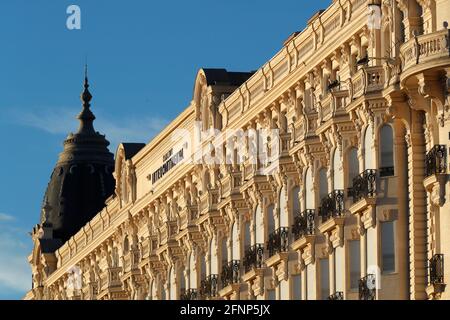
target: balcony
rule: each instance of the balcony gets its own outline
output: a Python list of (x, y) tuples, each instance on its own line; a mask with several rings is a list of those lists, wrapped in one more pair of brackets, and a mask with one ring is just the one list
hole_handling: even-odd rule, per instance
[(253, 268), (258, 269), (262, 268), (263, 264), (264, 256), (264, 245), (262, 244), (256, 244), (246, 249), (243, 264), (245, 272), (250, 272)]
[(217, 297), (218, 293), (218, 275), (216, 274), (211, 274), (201, 281), (200, 294), (201, 299), (204, 299)]
[(435, 254), (429, 261), (429, 282), (434, 285), (437, 284), (443, 284), (444, 282), (444, 255), (442, 254)]
[(445, 174), (447, 170), (447, 154), (446, 145), (436, 145), (426, 154), (425, 165), (426, 171), (425, 173), (426, 177), (436, 174)]
[(322, 199), (320, 208), (319, 209), (319, 214), (322, 218), (322, 223), (334, 217), (339, 217), (343, 216), (345, 212), (344, 209), (344, 190), (335, 190)]
[(268, 240), (266, 246), (270, 257), (278, 253), (288, 251), (288, 228), (286, 227), (280, 227), (280, 228), (276, 230), (272, 233), (269, 235)]
[[(400, 47), (400, 56), (403, 57), (402, 62), (402, 70), (404, 73), (409, 69), (420, 64), (424, 68), (429, 68), (426, 62), (432, 62), (436, 63), (438, 60), (442, 60), (442, 63), (447, 64), (450, 53), (450, 48), (448, 38), (448, 29), (444, 29), (439, 31), (413, 37)], [(414, 71), (420, 71), (415, 68)], [(405, 77), (409, 75), (406, 73)]]
[(238, 260), (232, 260), (223, 266), (222, 270), (221, 277), (222, 288), (224, 288), (228, 286), (228, 285), (235, 284), (240, 282), (240, 261)]
[(197, 289), (181, 289), (180, 298), (180, 300), (197, 300), (198, 294)]
[(426, 289), (427, 295), (432, 299), (440, 299), (442, 292), (444, 292), (446, 286), (444, 282), (444, 254), (436, 254), (429, 260), (428, 273), (429, 278), (428, 280), (429, 284)]
[(353, 199), (354, 204), (362, 199), (375, 197), (376, 193), (376, 178), (377, 172), (373, 169), (367, 169), (353, 179), (353, 186), (351, 189), (351, 195)]
[(292, 227), (292, 231), (295, 240), (299, 240), (298, 239), (307, 235), (314, 235), (315, 227), (315, 210), (311, 209), (308, 209), (299, 214), (294, 217), (294, 223)]
[(336, 292), (328, 297), (328, 300), (344, 300), (344, 296), (343, 292), (339, 291), (337, 292)]
[(376, 296), (376, 275), (372, 274), (369, 274), (359, 280), (359, 300), (375, 300)]
[(380, 91), (384, 88), (385, 80), (385, 74), (384, 70), (382, 66), (365, 66), (361, 68), (352, 76), (350, 90), (350, 97), (351, 101), (352, 101), (366, 94)]

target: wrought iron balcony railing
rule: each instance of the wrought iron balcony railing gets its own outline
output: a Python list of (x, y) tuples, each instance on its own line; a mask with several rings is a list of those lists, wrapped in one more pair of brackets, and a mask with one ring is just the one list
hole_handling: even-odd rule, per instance
[(328, 300), (344, 300), (344, 296), (343, 292), (339, 291), (337, 292), (336, 292), (328, 297)]
[(359, 300), (375, 300), (376, 294), (376, 275), (373, 274), (369, 274), (359, 280)]
[(239, 283), (240, 279), (240, 261), (238, 260), (232, 260), (223, 266), (221, 274), (222, 289), (223, 288), (231, 284)]
[(429, 280), (430, 284), (443, 284), (444, 282), (444, 255), (442, 254), (435, 254), (429, 261)]
[(315, 230), (315, 210), (313, 209), (308, 209), (300, 213), (294, 217), (294, 223), (292, 227), (292, 231), (295, 240), (307, 235), (313, 235)]
[(277, 253), (284, 252), (288, 251), (288, 228), (286, 227), (281, 227), (272, 233), (271, 233), (268, 238), (267, 244), (266, 246), (270, 257)]
[(264, 256), (264, 245), (259, 243), (252, 246), (246, 249), (245, 252), (243, 263), (244, 268), (245, 272), (249, 272), (252, 268), (262, 268), (263, 264)]
[(436, 145), (427, 153), (425, 163), (426, 173), (426, 177), (430, 176), (434, 174), (445, 174), (447, 169), (447, 151), (445, 145)]
[(354, 203), (355, 203), (364, 198), (373, 198), (376, 194), (376, 181), (377, 171), (374, 169), (368, 169), (353, 178), (353, 185), (350, 191)]
[(207, 298), (216, 297), (218, 294), (218, 275), (216, 274), (211, 274), (201, 281), (200, 290), (200, 295), (202, 299)]
[(198, 294), (197, 289), (181, 289), (180, 296), (180, 300), (197, 300), (198, 296)]
[(338, 217), (344, 215), (344, 190), (334, 190), (329, 194), (322, 199), (320, 208), (319, 209), (319, 214), (322, 218), (323, 223), (333, 217)]

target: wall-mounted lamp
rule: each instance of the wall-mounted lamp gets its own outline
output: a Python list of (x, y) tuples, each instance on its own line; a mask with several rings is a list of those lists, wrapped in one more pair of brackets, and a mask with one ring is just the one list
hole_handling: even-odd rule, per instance
[(339, 80), (335, 80), (333, 81), (330, 83), (329, 83), (327, 87), (328, 91), (331, 91), (333, 88), (338, 87), (340, 86), (340, 82)]
[(383, 60), (387, 62), (388, 64), (392, 65), (396, 65), (397, 63), (393, 58), (389, 57), (370, 57), (366, 56), (356, 61), (356, 65), (359, 66), (366, 65), (368, 64), (370, 60)]

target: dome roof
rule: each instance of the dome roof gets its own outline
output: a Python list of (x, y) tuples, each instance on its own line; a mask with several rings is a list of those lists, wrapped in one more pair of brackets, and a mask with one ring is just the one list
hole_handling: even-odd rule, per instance
[(104, 136), (94, 130), (93, 123), (95, 117), (90, 108), (90, 101), (92, 97), (88, 89), (88, 80), (86, 75), (84, 85), (84, 89), (81, 95), (81, 99), (84, 107), (78, 117), (80, 124), (78, 131), (74, 134), (70, 133), (64, 142), (64, 150), (60, 153), (58, 161), (52, 173), (45, 195), (41, 215), (40, 223), (51, 227), (53, 231), (52, 239), (58, 239), (64, 243), (105, 207), (105, 201), (114, 193), (115, 181), (113, 177), (114, 165), (113, 154), (109, 152), (108, 147), (109, 143)]

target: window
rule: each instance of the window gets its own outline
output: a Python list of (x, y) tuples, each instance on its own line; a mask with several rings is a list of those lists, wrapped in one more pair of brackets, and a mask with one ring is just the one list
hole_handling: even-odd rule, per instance
[(329, 295), (330, 295), (329, 266), (329, 259), (327, 258), (325, 259), (321, 259), (320, 262), (320, 289), (321, 299), (324, 300), (328, 299)]
[(382, 272), (395, 272), (395, 221), (390, 221), (388, 222), (381, 222), (381, 241), (382, 263)]
[(381, 128), (380, 135), (380, 176), (394, 176), (394, 168), (393, 145), (393, 134), (391, 126), (385, 125)]
[(320, 199), (322, 199), (326, 196), (328, 195), (328, 186), (327, 171), (325, 168), (321, 168), (319, 171), (319, 193)]
[(275, 225), (274, 210), (274, 206), (273, 204), (269, 206), (267, 211), (268, 217), (268, 234), (270, 234), (274, 232), (275, 230)]
[(292, 286), (293, 300), (301, 300), (301, 275), (296, 275), (292, 276)]
[(247, 248), (251, 246), (251, 232), (250, 223), (251, 222), (247, 221), (245, 223), (244, 233), (245, 231), (244, 240), (244, 248)]
[(348, 185), (351, 186), (353, 185), (353, 178), (354, 178), (360, 173), (359, 168), (359, 163), (357, 153), (357, 149), (355, 148), (351, 148), (348, 153), (348, 171), (347, 169), (348, 175), (347, 177), (348, 181)]
[(223, 238), (221, 242), (222, 243), (221, 250), (222, 259), (222, 263), (225, 264), (228, 262), (228, 254), (227, 239), (225, 238)]
[(276, 293), (274, 289), (269, 289), (271, 290), (267, 290), (268, 300), (276, 300)]
[(349, 246), (349, 255), (350, 263), (349, 261), (350, 281), (350, 289), (353, 290), (358, 289), (358, 282), (361, 276), (361, 263), (360, 258), (361, 260), (360, 249), (360, 240), (354, 240), (348, 242)]

